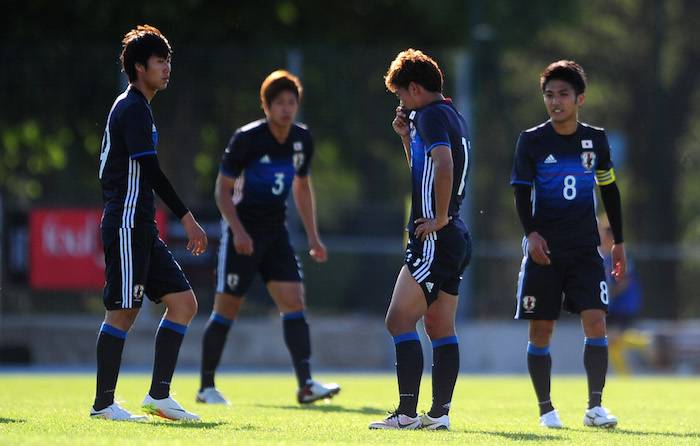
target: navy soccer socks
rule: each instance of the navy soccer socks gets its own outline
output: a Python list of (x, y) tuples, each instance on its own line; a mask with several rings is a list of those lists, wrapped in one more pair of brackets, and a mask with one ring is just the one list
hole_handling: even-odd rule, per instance
[(601, 338), (586, 338), (584, 344), (583, 361), (587, 376), (589, 394), (588, 407), (589, 409), (596, 406), (601, 406), (603, 387), (604, 389), (608, 365), (608, 350), (607, 337)]
[(551, 385), (551, 374), (552, 360), (549, 350), (549, 346), (540, 348), (528, 343), (527, 354), (527, 361), (528, 369), (538, 401), (540, 416), (554, 410), (550, 397)]
[(311, 378), (310, 365), (310, 358), (311, 352), (309, 327), (305, 319), (305, 311), (282, 314), (283, 334), (285, 343), (290, 353), (299, 388), (304, 387)]
[(166, 319), (162, 319), (156, 332), (154, 361), (152, 381), (149, 395), (155, 399), (163, 399), (169, 396), (171, 380), (174, 372), (181, 345), (188, 326), (172, 322)]
[(110, 406), (114, 401), (114, 395), (120, 368), (122, 354), (127, 332), (118, 329), (103, 322), (98, 336), (96, 346), (97, 370), (97, 374), (96, 395), (94, 405), (94, 409), (98, 411)]
[(202, 360), (200, 373), (201, 385), (200, 390), (210, 387), (215, 387), (214, 379), (217, 367), (218, 367), (226, 341), (229, 330), (236, 321), (227, 319), (213, 312), (212, 313), (204, 329), (202, 348)]
[(455, 335), (443, 338), (432, 341), (433, 353), (432, 380), (433, 399), (431, 408), (427, 415), (436, 418), (448, 414), (450, 409), (451, 401), (459, 370), (460, 363), (458, 339)]
[(399, 392), (399, 405), (396, 412), (412, 417), (417, 417), (417, 408), (420, 384), (424, 365), (422, 347), (420, 342), (418, 333), (413, 332), (399, 335), (393, 338), (395, 346), (396, 356), (396, 368)]

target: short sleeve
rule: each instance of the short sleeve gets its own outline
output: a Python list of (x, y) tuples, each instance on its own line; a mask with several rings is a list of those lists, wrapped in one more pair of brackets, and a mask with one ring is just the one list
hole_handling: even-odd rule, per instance
[(250, 146), (246, 140), (245, 134), (239, 130), (237, 130), (232, 137), (222, 157), (220, 168), (221, 173), (229, 177), (235, 178), (239, 177), (247, 164), (248, 154), (250, 151)]
[(131, 104), (122, 115), (119, 124), (125, 143), (129, 157), (131, 158), (156, 152), (156, 144), (154, 140), (154, 125), (150, 111), (147, 107), (141, 104)]
[(521, 134), (516, 144), (516, 147), (510, 184), (513, 186), (518, 185), (533, 186), (536, 173), (532, 161), (529, 156), (527, 145), (527, 139), (524, 134)]
[(296, 175), (303, 178), (309, 175), (310, 169), (311, 161), (313, 157), (315, 149), (313, 141), (310, 132), (307, 131), (306, 136), (304, 140), (304, 151), (303, 149), (304, 156), (302, 162), (300, 166), (297, 170)]
[(421, 114), (415, 124), (418, 132), (425, 145), (426, 152), (428, 152), (434, 147), (440, 145), (451, 147), (449, 134), (445, 126), (445, 121), (438, 118), (433, 110), (426, 110), (426, 112)]

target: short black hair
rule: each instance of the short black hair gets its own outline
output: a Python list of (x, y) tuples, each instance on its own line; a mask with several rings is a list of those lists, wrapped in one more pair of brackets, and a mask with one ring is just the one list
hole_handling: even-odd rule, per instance
[(137, 62), (147, 67), (148, 59), (154, 55), (158, 57), (169, 58), (172, 54), (172, 49), (168, 41), (162, 33), (155, 27), (148, 25), (140, 25), (136, 28), (131, 30), (124, 36), (123, 43), (123, 50), (120, 57), (122, 64), (122, 68), (131, 83), (137, 80), (135, 65)]
[(415, 82), (420, 85), (428, 91), (442, 93), (443, 85), (443, 75), (437, 63), (431, 58), (423, 53), (422, 51), (410, 48), (399, 53), (391, 64), (384, 78), (386, 88), (391, 92), (395, 92), (398, 87), (407, 88), (411, 82)]
[(543, 93), (548, 82), (555, 79), (564, 81), (570, 84), (574, 90), (577, 96), (584, 93), (587, 85), (587, 81), (585, 73), (582, 67), (574, 61), (566, 60), (562, 60), (551, 63), (544, 71), (540, 77), (541, 88)]

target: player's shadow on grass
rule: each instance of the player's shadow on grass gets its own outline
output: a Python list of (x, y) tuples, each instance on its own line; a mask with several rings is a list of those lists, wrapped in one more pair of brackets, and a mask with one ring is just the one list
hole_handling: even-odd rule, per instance
[(150, 426), (158, 428), (165, 428), (169, 429), (176, 428), (201, 429), (209, 429), (224, 425), (228, 426), (230, 424), (226, 422), (201, 422), (184, 421), (162, 420), (155, 421), (151, 421), (143, 424), (147, 424)]
[(27, 420), (21, 419), (15, 419), (0, 417), (0, 424), (17, 423), (23, 423)]
[(319, 404), (297, 405), (275, 405), (257, 404), (258, 407), (272, 408), (290, 410), (305, 410), (323, 412), (336, 412), (357, 413), (369, 415), (386, 414), (387, 410), (382, 410), (366, 406), (359, 408), (349, 408), (334, 404)]
[(559, 435), (553, 432), (565, 432), (568, 428), (562, 428), (555, 431), (551, 431), (552, 433), (543, 434), (529, 433), (519, 433), (499, 432), (493, 431), (461, 430), (459, 432), (478, 434), (486, 434), (503, 437), (509, 440), (522, 441), (537, 442), (537, 443), (549, 441), (560, 440), (558, 441), (569, 439), (569, 437), (564, 435)]
[(614, 432), (619, 434), (630, 435), (641, 437), (653, 435), (656, 435), (664, 437), (690, 438), (694, 438), (696, 439), (700, 437), (700, 433), (697, 432), (693, 433), (686, 433), (670, 432), (666, 431), (662, 432), (646, 431), (638, 431), (622, 429), (617, 428), (609, 430), (609, 432)]
[[(515, 433), (488, 431), (484, 432), (480, 431), (461, 430), (460, 432), (468, 433), (481, 434), (485, 433), (490, 435), (499, 436), (510, 440), (540, 442), (555, 440), (566, 440), (571, 438), (565, 435), (567, 431), (575, 432), (579, 432), (579, 430), (573, 430), (565, 427), (557, 430), (552, 430), (547, 434), (525, 433)], [(699, 434), (695, 433), (659, 432), (652, 432), (636, 431), (621, 429), (594, 429), (588, 428), (587, 430), (599, 432), (606, 432), (612, 435), (629, 435), (637, 437), (644, 437), (652, 435), (656, 435), (668, 437), (687, 438), (698, 438)]]

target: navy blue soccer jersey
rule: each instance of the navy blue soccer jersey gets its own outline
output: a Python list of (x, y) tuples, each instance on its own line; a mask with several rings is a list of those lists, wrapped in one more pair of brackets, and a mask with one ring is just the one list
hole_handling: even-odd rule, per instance
[(511, 186), (524, 185), (533, 187), (533, 227), (546, 241), (551, 251), (557, 251), (598, 246), (600, 242), (596, 221), (595, 184), (606, 185), (614, 182), (613, 164), (611, 160), (608, 140), (602, 129), (580, 123), (575, 134), (568, 136), (559, 135), (552, 126), (551, 121), (547, 122), (521, 133), (516, 146), (514, 165), (511, 177)]
[(452, 236), (466, 233), (468, 229), (460, 217), (460, 207), (465, 195), (465, 187), (469, 170), (470, 141), (467, 126), (463, 117), (454, 107), (451, 100), (439, 100), (419, 109), (407, 111), (410, 126), (412, 187), (412, 205), (407, 230), (412, 238), (416, 227), (414, 221), (419, 218), (435, 218), (436, 208), (434, 185), (434, 165), (430, 152), (434, 147), (443, 145), (451, 148), (453, 163), (453, 180), (452, 191), (448, 210), (449, 222), (446, 226), (428, 236), (429, 239)]
[(280, 144), (270, 131), (266, 118), (264, 118), (248, 124), (236, 130), (227, 147), (221, 161), (220, 170), (222, 174), (235, 179), (233, 199), (238, 215), (246, 230), (253, 233), (280, 230), (284, 229), (287, 208), (286, 201), (293, 183), (295, 176), (304, 177), (309, 174), (309, 168), (314, 149), (311, 135), (305, 125), (294, 123), (285, 142)]
[(129, 86), (115, 101), (110, 111), (102, 142), (100, 159), (99, 176), (103, 193), (104, 208), (101, 227), (110, 228), (132, 228), (138, 226), (155, 226), (155, 196), (152, 187), (142, 174), (137, 157), (155, 153), (158, 138), (151, 108), (143, 94), (137, 89)]

